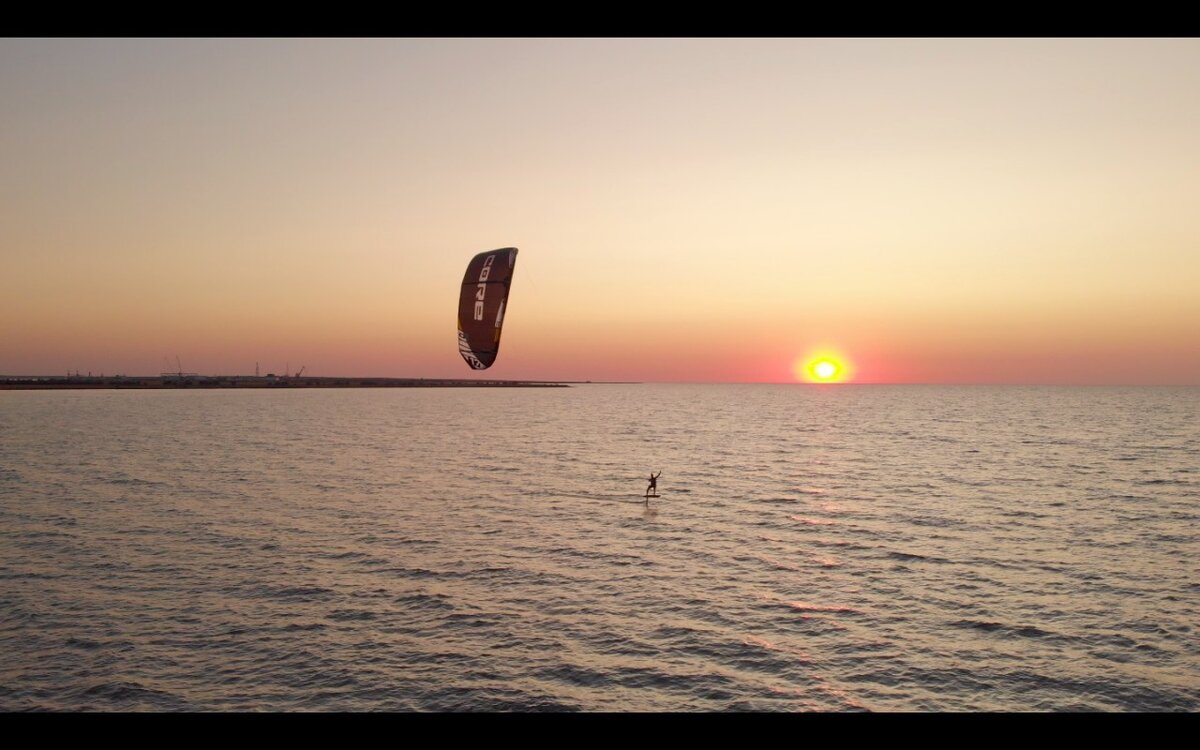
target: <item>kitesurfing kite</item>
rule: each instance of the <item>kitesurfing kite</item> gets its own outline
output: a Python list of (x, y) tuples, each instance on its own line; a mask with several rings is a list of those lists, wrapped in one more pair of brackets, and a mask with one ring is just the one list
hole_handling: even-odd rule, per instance
[(493, 364), (498, 353), (505, 309), (515, 265), (517, 248), (503, 248), (477, 254), (469, 263), (463, 279), (458, 310), (458, 343), (460, 353), (469, 366), (477, 370), (486, 369)]

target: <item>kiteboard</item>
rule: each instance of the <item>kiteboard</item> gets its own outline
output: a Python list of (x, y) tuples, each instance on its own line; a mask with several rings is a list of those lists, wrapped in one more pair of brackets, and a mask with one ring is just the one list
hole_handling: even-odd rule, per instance
[(658, 494), (647, 494), (643, 496), (646, 498), (658, 498), (661, 496)]

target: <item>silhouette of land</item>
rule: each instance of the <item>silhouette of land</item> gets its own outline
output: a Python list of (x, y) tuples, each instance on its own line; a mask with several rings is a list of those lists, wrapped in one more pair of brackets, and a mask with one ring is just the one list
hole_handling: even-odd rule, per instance
[(128, 376), (124, 375), (104, 376), (79, 375), (57, 376), (0, 376), (0, 390), (49, 389), (167, 389), (190, 388), (377, 388), (432, 387), (569, 387), (567, 382), (513, 380), (398, 378), (283, 376), (212, 376), (192, 374), (166, 374), (155, 376)]

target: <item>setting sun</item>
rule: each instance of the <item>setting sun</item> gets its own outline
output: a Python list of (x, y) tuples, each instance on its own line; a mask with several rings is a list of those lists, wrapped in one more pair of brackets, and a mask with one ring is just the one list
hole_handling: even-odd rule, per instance
[(816, 383), (838, 383), (848, 381), (852, 373), (848, 360), (842, 355), (826, 350), (811, 352), (807, 355), (797, 359), (793, 368), (795, 376), (799, 380)]

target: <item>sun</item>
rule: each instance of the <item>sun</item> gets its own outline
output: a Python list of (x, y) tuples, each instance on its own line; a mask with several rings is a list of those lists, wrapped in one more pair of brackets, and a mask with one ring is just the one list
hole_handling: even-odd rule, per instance
[(825, 350), (811, 352), (797, 359), (793, 367), (796, 379), (813, 383), (839, 383), (848, 381), (852, 374), (852, 369), (847, 358), (840, 354)]
[(827, 360), (820, 360), (812, 366), (812, 370), (816, 377), (823, 381), (827, 381), (833, 378), (839, 369), (836, 364)]

